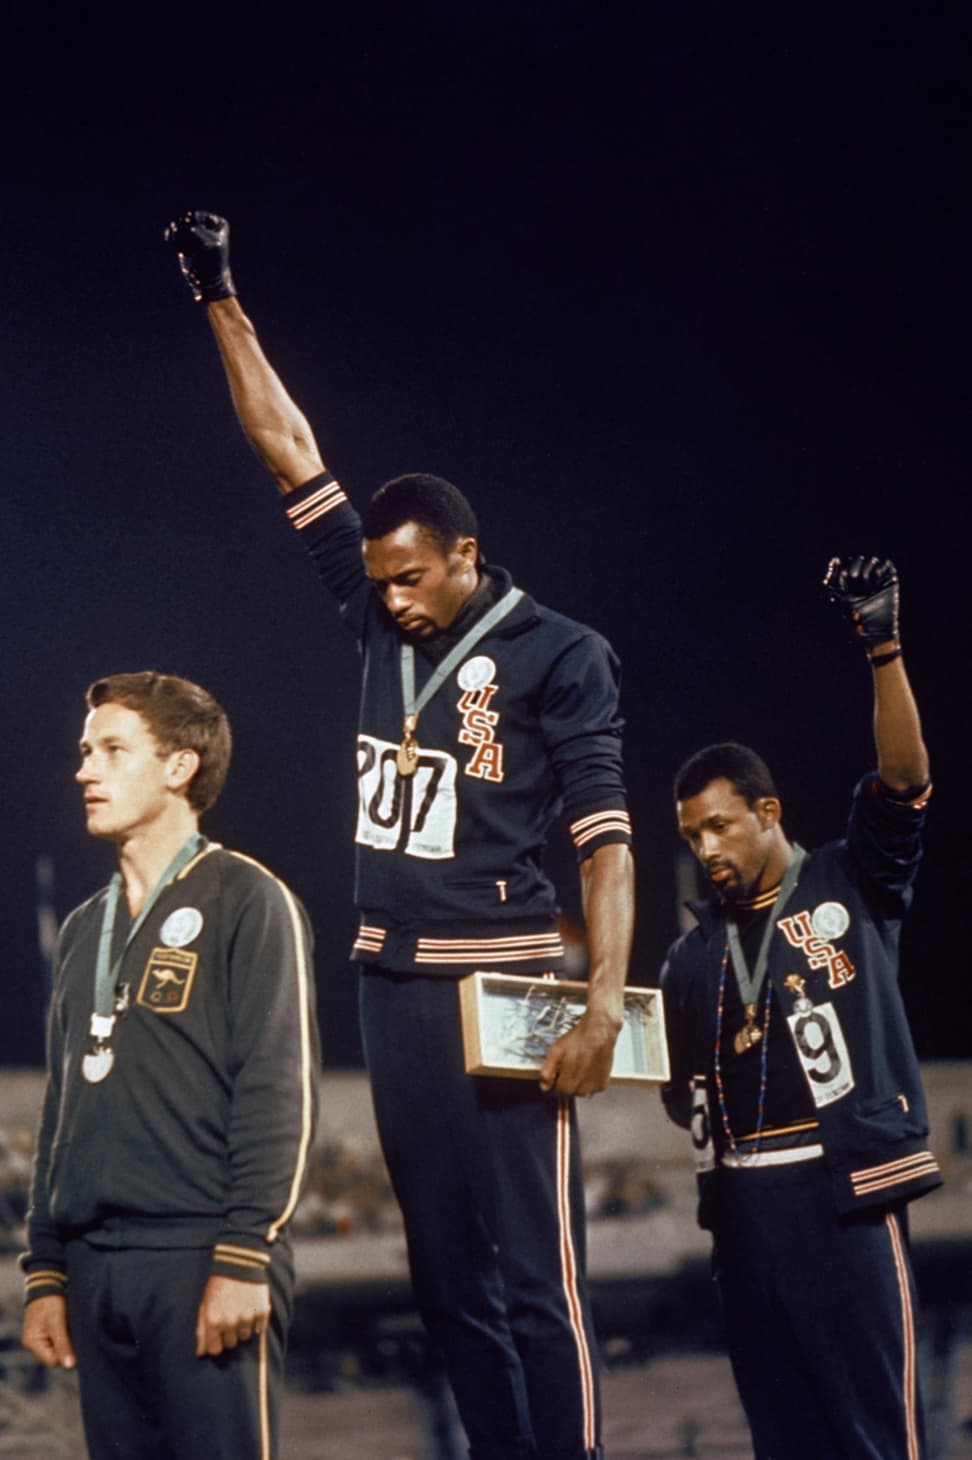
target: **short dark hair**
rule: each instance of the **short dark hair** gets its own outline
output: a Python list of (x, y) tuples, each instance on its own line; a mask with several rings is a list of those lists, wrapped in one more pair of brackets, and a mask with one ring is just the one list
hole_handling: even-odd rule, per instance
[(382, 538), (408, 522), (415, 522), (437, 541), (444, 552), (450, 550), (461, 536), (478, 539), (479, 529), (477, 519), (466, 497), (451, 483), (440, 477), (423, 473), (410, 473), (391, 479), (376, 491), (364, 515), (362, 529), (364, 538), (370, 540)]
[(674, 796), (676, 801), (683, 801), (698, 795), (714, 780), (724, 778), (731, 782), (735, 791), (751, 807), (763, 797), (777, 797), (777, 791), (769, 768), (760, 756), (750, 748), (734, 742), (725, 742), (703, 748), (691, 756), (677, 772), (674, 782)]
[(105, 704), (118, 704), (136, 711), (144, 720), (163, 755), (189, 748), (198, 754), (200, 763), (188, 787), (187, 798), (193, 809), (200, 813), (210, 808), (218, 798), (226, 778), (232, 751), (232, 736), (227, 716), (213, 696), (199, 686), (182, 678), (153, 671), (142, 671), (107, 676), (92, 683), (86, 692), (86, 703), (91, 710)]

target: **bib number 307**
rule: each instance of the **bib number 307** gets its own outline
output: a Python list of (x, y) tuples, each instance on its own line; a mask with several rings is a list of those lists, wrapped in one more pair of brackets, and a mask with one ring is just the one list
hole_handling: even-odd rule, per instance
[(843, 1097), (853, 1089), (855, 1083), (849, 1055), (836, 1010), (831, 1003), (815, 1005), (808, 1011), (793, 1013), (787, 1020), (798, 1056), (816, 1106), (823, 1107)]

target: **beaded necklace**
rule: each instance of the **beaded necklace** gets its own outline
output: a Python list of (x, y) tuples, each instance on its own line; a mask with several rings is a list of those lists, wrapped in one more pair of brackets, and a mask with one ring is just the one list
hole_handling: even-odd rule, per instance
[[(727, 969), (731, 952), (737, 984), (746, 1015), (746, 1025), (737, 1034), (734, 1046), (739, 1054), (761, 1040), (760, 1077), (754, 1145), (749, 1154), (755, 1156), (760, 1148), (764, 1117), (768, 1062), (768, 1035), (771, 1011), (771, 981), (765, 977), (770, 946), (777, 914), (787, 901), (797, 882), (806, 853), (797, 843), (792, 843), (786, 869), (778, 888), (769, 890), (752, 900), (751, 907), (760, 909), (775, 892), (760, 944), (755, 970), (750, 973), (741, 944), (735, 918), (730, 912), (726, 920), (727, 936), (720, 969), (717, 1008), (717, 1024), (714, 1055), (714, 1074), (723, 1129), (731, 1152), (737, 1155), (737, 1144), (729, 1122), (722, 1075), (721, 1054)], [(763, 1026), (761, 1031), (755, 1027), (760, 995), (763, 999)]]
[[(727, 969), (729, 960), (729, 942), (727, 938), (720, 968), (714, 1058), (714, 1076), (723, 1130), (731, 1152), (737, 1155), (737, 1145), (729, 1120), (722, 1075), (721, 1054)], [(760, 1075), (754, 1145), (749, 1155), (755, 1155), (760, 1148), (764, 1118), (768, 1063), (768, 1036), (771, 1013), (771, 982), (766, 980), (763, 992), (763, 1025), (762, 1030)]]

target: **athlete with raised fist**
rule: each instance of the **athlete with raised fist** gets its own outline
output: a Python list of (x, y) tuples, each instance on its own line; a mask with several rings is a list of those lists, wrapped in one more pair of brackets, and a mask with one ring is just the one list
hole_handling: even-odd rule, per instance
[(890, 561), (857, 557), (830, 561), (824, 587), (867, 651), (873, 679), (877, 767), (856, 786), (845, 836), (809, 854), (783, 831), (780, 800), (768, 768), (754, 750), (731, 742), (710, 746), (692, 755), (675, 777), (678, 829), (706, 873), (710, 896), (692, 907), (699, 924), (672, 947), (662, 974), (673, 1072), (664, 1096), (670, 1116), (691, 1130), (700, 1194), (699, 1221), (713, 1233), (715, 1266), (733, 1368), (759, 1460), (917, 1460), (925, 1453), (916, 1367), (914, 1299), (905, 1207), (942, 1182), (927, 1141), (928, 1124), (919, 1070), (898, 985), (898, 938), (919, 863), (930, 768), (899, 639), (897, 573)]
[[(584, 1271), (584, 1213), (573, 1096), (593, 1094), (607, 1085), (618, 1031), (633, 924), (633, 869), (622, 771), (617, 660), (600, 635), (535, 603), (480, 554), (478, 522), (465, 496), (442, 478), (420, 473), (396, 478), (378, 489), (361, 519), (323, 462), (313, 432), (269, 363), (234, 293), (227, 223), (216, 215), (196, 210), (171, 223), (166, 233), (195, 299), (206, 306), (243, 432), (284, 493), (284, 509), (363, 651), (363, 683), (357, 753), (356, 899), (361, 920), (352, 955), (359, 964), (362, 1032), (382, 1146), (405, 1221), (414, 1291), (428, 1332), (442, 1351), (474, 1460), (588, 1460), (601, 1454), (598, 1374)], [(562, 808), (576, 846), (589, 939), (588, 1012), (550, 1051), (539, 1082), (473, 1077), (465, 1073), (457, 980), (476, 970), (556, 976), (565, 966), (555, 893), (540, 864), (547, 833)]]

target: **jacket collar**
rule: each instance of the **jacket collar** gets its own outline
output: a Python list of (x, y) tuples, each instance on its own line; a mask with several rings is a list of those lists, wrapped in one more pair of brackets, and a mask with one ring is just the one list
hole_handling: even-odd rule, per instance
[[(418, 651), (429, 661), (437, 664), (475, 623), (485, 613), (508, 592), (513, 585), (509, 571), (495, 565), (486, 564), (482, 567), (480, 581), (451, 624), (433, 637), (417, 644)], [(487, 637), (509, 638), (526, 630), (539, 621), (537, 606), (530, 596), (525, 593), (510, 612), (491, 629)]]

